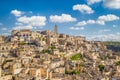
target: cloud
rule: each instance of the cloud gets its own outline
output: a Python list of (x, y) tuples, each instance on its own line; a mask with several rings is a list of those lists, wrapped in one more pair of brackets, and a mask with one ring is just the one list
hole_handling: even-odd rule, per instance
[(90, 5), (94, 4), (95, 3), (103, 2), (103, 5), (108, 8), (113, 9), (120, 9), (120, 0), (87, 0), (87, 4)]
[(87, 37), (87, 40), (91, 40), (94, 41), (92, 40), (97, 41), (120, 41), (120, 33), (118, 32), (114, 34), (101, 35), (94, 35)]
[(9, 32), (5, 32), (3, 33), (2, 34), (2, 35), (6, 35), (7, 36), (11, 34)]
[(112, 9), (120, 9), (120, 0), (104, 0), (103, 2), (105, 7)]
[(21, 26), (24, 24), (17, 22), (14, 24)]
[(34, 28), (30, 25), (26, 25), (28, 26), (16, 26), (12, 28), (15, 30), (26, 29), (32, 29)]
[(8, 29), (4, 27), (5, 28), (2, 28), (0, 29), (4, 31)]
[(17, 20), (18, 23), (23, 23), (21, 24), (29, 25), (35, 27), (33, 26), (37, 27), (41, 27), (46, 25), (46, 17), (44, 16), (33, 16), (29, 17), (23, 16), (24, 17), (19, 17)]
[(116, 26), (118, 25), (113, 25), (114, 28), (118, 27)]
[(0, 26), (4, 24), (0, 23)]
[(96, 23), (97, 24), (101, 25), (105, 25), (105, 21), (99, 20), (97, 20)]
[(104, 29), (102, 30), (97, 31), (100, 33), (106, 32), (110, 32), (112, 30), (108, 29)]
[(105, 15), (99, 16), (96, 22), (96, 23), (101, 25), (105, 25), (105, 22), (113, 21), (118, 20), (120, 19), (118, 16), (111, 14), (107, 14), (109, 15)]
[(105, 25), (106, 22), (118, 20), (120, 19), (118, 16), (111, 14), (107, 14), (109, 15), (105, 15), (99, 16), (97, 20), (92, 20), (82, 21), (77, 23), (76, 26), (85, 26), (89, 24), (94, 24)]
[(19, 11), (15, 9), (16, 10), (12, 10), (11, 13), (12, 14), (16, 16), (17, 17), (21, 16), (23, 13), (24, 12)]
[(87, 21), (82, 21), (77, 23), (76, 26), (84, 26), (90, 24), (95, 24), (96, 23), (95, 20), (89, 20)]
[(100, 21), (107, 21), (105, 22), (110, 21), (119, 20), (120, 18), (118, 16), (111, 14), (107, 14), (109, 15), (105, 15), (98, 17), (99, 22)]
[(77, 10), (81, 12), (81, 13), (90, 14), (94, 13), (94, 9), (93, 11), (92, 8), (91, 9), (88, 5), (84, 4), (78, 4), (73, 6), (73, 10)]
[(80, 21), (82, 22), (78, 22), (77, 25), (78, 26), (83, 26), (87, 25), (87, 21)]
[(84, 27), (70, 27), (71, 30), (84, 30)]
[(92, 4), (101, 2), (103, 0), (87, 0), (87, 4), (89, 5), (93, 5)]
[(71, 15), (67, 14), (63, 14), (60, 16), (56, 15), (52, 15), (49, 17), (51, 22), (56, 22), (61, 23), (68, 22), (72, 22), (77, 21), (77, 19), (72, 17)]
[(89, 20), (88, 19), (87, 24), (95, 24), (95, 20)]

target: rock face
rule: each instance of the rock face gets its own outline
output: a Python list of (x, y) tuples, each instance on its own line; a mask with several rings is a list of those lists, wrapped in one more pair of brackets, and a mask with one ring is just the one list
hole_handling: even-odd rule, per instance
[(9, 43), (8, 41), (7, 43), (4, 39), (0, 38), (0, 60), (1, 66), (0, 75), (1, 73), (0, 79), (1, 79), (8, 76), (10, 77), (7, 79), (12, 78), (8, 75), (10, 75), (16, 80), (21, 80), (26, 79), (31, 80), (48, 80), (46, 79), (55, 80), (74, 80), (72, 79), (79, 80), (109, 80), (113, 78), (118, 79), (120, 74), (119, 68), (120, 64), (120, 55), (110, 50), (108, 50), (106, 46), (101, 42), (90, 41), (86, 41), (85, 37), (79, 36), (74, 36), (63, 34), (59, 34), (57, 31), (57, 27), (56, 25), (54, 31), (41, 31), (21, 30), (17, 31), (17, 30), (12, 31), (12, 32)]

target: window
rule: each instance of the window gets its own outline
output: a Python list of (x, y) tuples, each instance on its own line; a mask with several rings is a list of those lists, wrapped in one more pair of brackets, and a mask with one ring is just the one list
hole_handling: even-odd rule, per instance
[(8, 50), (8, 47), (6, 47), (6, 50)]
[(4, 50), (4, 47), (1, 49)]

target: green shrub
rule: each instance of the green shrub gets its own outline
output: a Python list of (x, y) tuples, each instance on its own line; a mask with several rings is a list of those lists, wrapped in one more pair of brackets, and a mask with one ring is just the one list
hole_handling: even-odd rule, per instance
[(74, 75), (80, 74), (80, 71), (74, 70), (72, 71), (66, 71), (65, 74), (67, 74), (71, 75), (76, 74)]
[(118, 66), (120, 66), (120, 61), (116, 61), (115, 64)]
[(51, 54), (52, 52), (53, 51), (46, 49), (48, 50), (44, 50), (41, 52)]
[(42, 38), (42, 41), (45, 41), (45, 38)]
[(78, 54), (72, 56), (71, 59), (72, 60), (79, 60), (83, 57), (82, 56), (79, 52)]
[(99, 70), (102, 71), (104, 70), (105, 66), (101, 64), (99, 65), (98, 66)]
[(19, 42), (18, 45), (29, 45), (31, 43), (27, 42)]

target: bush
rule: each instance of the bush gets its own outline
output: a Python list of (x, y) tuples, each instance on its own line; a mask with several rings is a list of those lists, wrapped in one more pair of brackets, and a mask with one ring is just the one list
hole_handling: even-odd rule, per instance
[(18, 45), (30, 45), (30, 43), (28, 42), (19, 42)]
[(45, 41), (45, 38), (42, 38), (42, 41)]
[(104, 65), (100, 64), (98, 67), (100, 71), (103, 71), (105, 67)]
[(71, 59), (72, 60), (79, 60), (83, 57), (82, 56), (79, 52), (78, 54), (72, 56)]
[(49, 46), (48, 48), (53, 50), (57, 48), (54, 46)]
[(47, 49), (48, 50), (44, 50), (41, 52), (45, 53), (52, 54), (52, 51)]
[(67, 74), (71, 75), (76, 74), (74, 75), (80, 74), (80, 71), (75, 70), (73, 71), (66, 71), (65, 74)]
[(84, 67), (82, 66), (86, 66), (83, 64), (79, 64), (79, 66)]
[(115, 62), (116, 65), (119, 66), (120, 66), (120, 61)]

